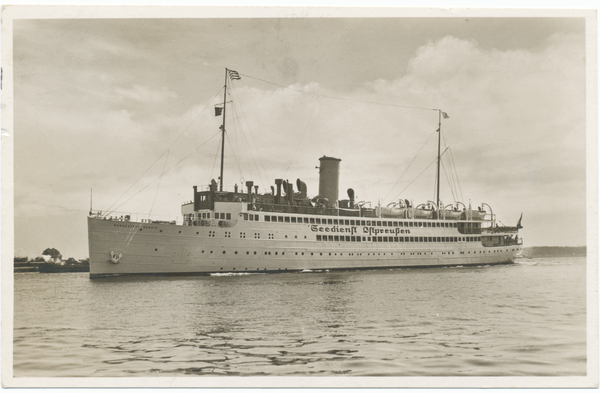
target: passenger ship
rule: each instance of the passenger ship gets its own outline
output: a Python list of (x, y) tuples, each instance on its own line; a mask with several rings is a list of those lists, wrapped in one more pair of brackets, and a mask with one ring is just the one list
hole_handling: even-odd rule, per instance
[[(223, 191), (223, 157), (225, 134), (225, 117), (223, 112), (220, 183), (212, 180), (205, 191), (193, 186), (193, 201), (181, 205), (182, 223), (149, 220), (132, 221), (131, 216), (111, 217), (90, 210), (88, 228), (90, 263), (90, 278), (135, 274), (156, 274), (173, 275), (228, 273), (269, 273), (299, 271), (396, 268), (403, 267), (431, 267), (461, 265), (511, 264), (521, 251), (523, 242), (518, 235), (522, 219), (514, 227), (498, 226), (490, 206), (485, 203), (475, 209), (460, 203), (444, 206), (439, 200), (439, 175), (441, 120), (445, 112), (439, 111), (437, 201), (414, 206), (406, 199), (386, 206), (368, 207), (355, 201), (353, 189), (347, 189), (347, 198), (339, 200), (339, 171), (341, 159), (324, 156), (319, 159), (319, 191), (317, 197), (309, 198), (306, 184), (298, 178), (295, 191), (293, 182), (276, 179), (270, 193), (260, 193), (252, 181), (247, 181), (243, 190)], [(225, 98), (228, 78), (240, 79), (235, 71), (225, 69)]]

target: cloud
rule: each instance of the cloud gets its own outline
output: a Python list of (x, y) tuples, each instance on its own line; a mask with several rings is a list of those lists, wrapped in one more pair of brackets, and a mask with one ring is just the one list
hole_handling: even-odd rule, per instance
[[(559, 222), (573, 222), (570, 243), (585, 234), (585, 120), (585, 74), (584, 39), (576, 34), (554, 34), (536, 49), (498, 49), (450, 36), (422, 44), (407, 63), (406, 72), (389, 79), (367, 80), (341, 88), (321, 80), (278, 87), (244, 77), (229, 86), (233, 106), (228, 108), (225, 180), (226, 189), (250, 179), (267, 191), (275, 178), (306, 180), (311, 195), (318, 194), (318, 158), (325, 155), (341, 158), (340, 197), (345, 198), (345, 190), (351, 186), (359, 199), (386, 204), (396, 197), (425, 201), (433, 198), (435, 165), (430, 166), (437, 154), (438, 113), (432, 108), (440, 108), (451, 116), (442, 123), (442, 135), (451, 152), (460, 180), (463, 202), (489, 203), (504, 221), (513, 221), (525, 210), (524, 219), (554, 214)], [(213, 105), (222, 102), (221, 79), (203, 78), (192, 104), (187, 85), (137, 75), (124, 65), (99, 69), (91, 57), (80, 51), (73, 64), (54, 59), (48, 73), (32, 60), (15, 71), (15, 210), (18, 242), (25, 243), (27, 238), (43, 239), (41, 234), (28, 234), (36, 217), (63, 216), (62, 224), (87, 211), (90, 187), (94, 189), (94, 207), (104, 210), (117, 206), (121, 211), (178, 215), (180, 203), (191, 198), (192, 185), (203, 187), (219, 176), (219, 126), (223, 118), (214, 116)], [(532, 224), (531, 238), (534, 244), (563, 244), (558, 233)], [(286, 75), (308, 75), (305, 64), (283, 59), (278, 63)], [(122, 56), (122, 47), (95, 39), (92, 45), (102, 51)], [(442, 199), (449, 204), (454, 198), (442, 178)], [(85, 229), (78, 225), (78, 237), (85, 245)], [(566, 200), (578, 202), (567, 209), (560, 208)], [(291, 46), (287, 49), (293, 58), (302, 58)], [(160, 174), (173, 167), (159, 182)], [(146, 61), (152, 52), (142, 51)], [(269, 75), (255, 75), (269, 81)]]
[(116, 93), (121, 97), (141, 102), (149, 102), (156, 103), (161, 102), (167, 99), (177, 98), (178, 96), (176, 93), (171, 91), (166, 88), (163, 88), (159, 90), (150, 88), (151, 87), (145, 86), (136, 85), (129, 89), (117, 88)]

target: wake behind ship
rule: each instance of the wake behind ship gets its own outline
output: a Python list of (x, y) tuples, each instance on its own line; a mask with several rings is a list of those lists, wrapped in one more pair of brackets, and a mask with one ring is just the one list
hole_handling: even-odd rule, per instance
[(270, 192), (260, 193), (252, 181), (245, 181), (246, 188), (223, 192), (223, 155), (225, 135), (225, 109), (228, 78), (232, 80), (241, 79), (237, 72), (226, 69), (224, 106), (216, 108), (217, 115), (223, 115), (221, 155), (221, 175), (218, 183), (214, 180), (204, 187), (193, 186), (193, 200), (180, 206), (183, 219), (181, 223), (145, 219), (137, 221), (131, 219), (131, 215), (112, 216), (91, 211), (88, 220), (88, 232), (91, 278), (131, 274), (190, 274), (272, 272), (316, 270), (392, 268), (399, 267), (423, 267), (511, 263), (521, 251), (523, 242), (517, 233), (521, 227), (521, 218), (515, 227), (498, 226), (490, 206), (484, 203), (474, 209), (459, 202), (445, 206), (439, 199), (439, 176), (441, 120), (446, 114), (439, 110), (438, 146), (437, 199), (414, 206), (410, 200), (398, 200), (386, 206), (369, 207), (355, 201), (353, 188), (347, 190), (347, 198), (339, 200), (339, 171), (341, 159), (324, 156), (320, 158), (318, 195), (310, 197), (305, 183), (299, 179), (294, 183), (276, 178)]

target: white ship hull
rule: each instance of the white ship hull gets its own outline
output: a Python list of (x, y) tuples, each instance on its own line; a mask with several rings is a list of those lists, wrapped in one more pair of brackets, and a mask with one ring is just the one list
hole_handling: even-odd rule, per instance
[[(416, 227), (420, 223), (414, 219), (415, 227), (403, 229), (409, 223), (396, 220), (377, 219), (377, 222), (385, 221), (389, 226), (338, 225), (270, 222), (258, 221), (243, 221), (241, 212), (238, 220), (205, 222), (204, 226), (177, 225), (164, 223), (145, 223), (88, 217), (88, 225), (91, 278), (115, 275), (144, 274), (202, 274), (232, 272), (277, 272), (311, 270), (360, 269), (407, 267), (424, 267), (512, 263), (521, 250), (522, 245), (483, 246), (480, 235), (460, 234), (456, 227), (435, 227), (437, 220), (433, 221), (433, 227)], [(344, 241), (320, 241), (321, 236), (334, 236), (336, 240), (343, 235)], [(392, 227), (393, 220), (400, 226)]]

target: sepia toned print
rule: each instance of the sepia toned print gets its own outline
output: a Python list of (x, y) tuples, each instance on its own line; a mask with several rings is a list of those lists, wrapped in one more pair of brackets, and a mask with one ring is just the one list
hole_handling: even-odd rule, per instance
[(157, 386), (173, 378), (186, 386), (289, 386), (349, 386), (361, 379), (369, 386), (449, 386), (418, 377), (451, 377), (456, 386), (544, 386), (545, 377), (560, 377), (566, 386), (597, 386), (597, 314), (587, 296), (596, 286), (596, 270), (588, 262), (597, 252), (589, 222), (589, 165), (587, 75), (588, 14), (576, 12), (558, 17), (542, 12), (536, 17), (465, 12), (451, 17), (393, 9), (391, 14), (290, 17), (287, 13), (258, 18), (224, 14), (221, 8), (196, 17), (78, 18), (13, 18), (12, 22), (12, 122), (14, 161), (14, 275), (9, 272), (15, 302), (9, 312), (12, 353), (3, 357), (3, 380), (14, 386), (67, 386), (81, 377), (109, 381), (110, 386)]

